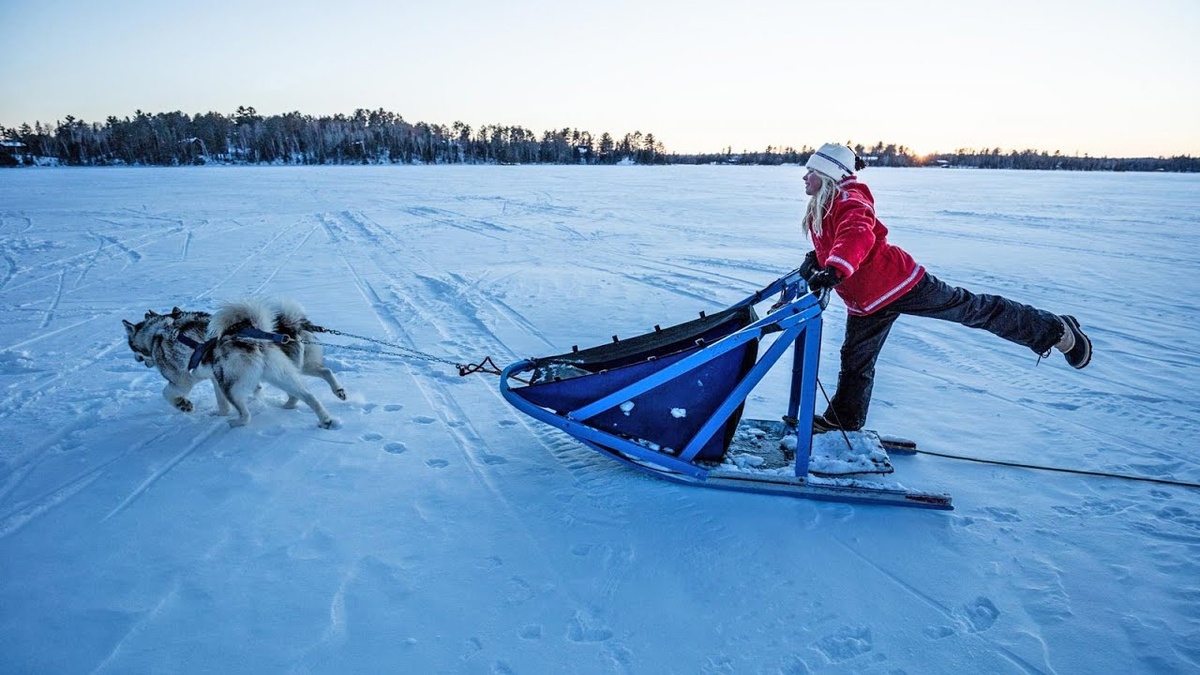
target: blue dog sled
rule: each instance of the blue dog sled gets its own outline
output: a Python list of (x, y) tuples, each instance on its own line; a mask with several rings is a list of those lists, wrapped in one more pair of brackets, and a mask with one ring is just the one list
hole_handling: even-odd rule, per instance
[[(909, 489), (887, 478), (893, 471), (889, 455), (915, 452), (915, 444), (866, 432), (812, 434), (807, 421), (812, 419), (816, 400), (822, 305), (795, 270), (723, 311), (632, 338), (552, 356), (518, 361), (502, 370), (500, 392), (516, 409), (566, 432), (591, 449), (631, 467), (677, 482), (726, 489), (836, 501), (889, 504), (938, 509), (952, 509), (949, 495)], [(789, 405), (783, 421), (741, 419), (746, 397), (790, 347), (794, 353)], [(764, 318), (757, 317), (754, 306), (779, 293), (782, 301)]]

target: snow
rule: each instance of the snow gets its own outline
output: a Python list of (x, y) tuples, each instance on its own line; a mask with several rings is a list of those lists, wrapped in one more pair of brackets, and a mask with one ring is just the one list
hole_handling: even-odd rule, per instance
[[(506, 405), (491, 374), (460, 377), (449, 363), (403, 358), (414, 349), (457, 364), (491, 355), (499, 364), (601, 344), (723, 308), (798, 265), (806, 249), (798, 230), (802, 171), (795, 167), (428, 167), (18, 169), (0, 173), (0, 656), (4, 672), (925, 673), (1190, 672), (1200, 668), (1200, 490), (980, 464), (924, 455), (891, 459), (903, 484), (954, 495), (954, 512), (818, 502), (686, 487), (623, 467)], [(874, 170), (864, 173), (893, 236), (943, 280), (1077, 316), (1095, 343), (1094, 363), (1081, 372), (979, 331), (930, 320), (901, 319), (881, 358), (869, 425), (937, 452), (1198, 482), (1200, 417), (1200, 175)], [(283, 394), (268, 387), (256, 398), (249, 427), (229, 429), (206, 383), (192, 391), (197, 411), (184, 415), (162, 399), (162, 378), (133, 359), (120, 322), (177, 306), (204, 311), (251, 293), (298, 300), (316, 323), (399, 347), (329, 336), (328, 362), (350, 394), (341, 402), (315, 377), (307, 382), (340, 425), (319, 430), (309, 409), (282, 410)], [(778, 420), (786, 403), (790, 361), (785, 358), (746, 402), (747, 417)], [(826, 315), (820, 379), (832, 394), (845, 309), (835, 299)]]

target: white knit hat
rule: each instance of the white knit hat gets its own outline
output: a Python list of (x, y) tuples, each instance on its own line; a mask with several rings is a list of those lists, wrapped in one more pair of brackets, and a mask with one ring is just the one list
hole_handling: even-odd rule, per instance
[(848, 147), (840, 144), (826, 143), (811, 155), (806, 164), (806, 168), (817, 171), (830, 177), (839, 180), (855, 173), (855, 153)]

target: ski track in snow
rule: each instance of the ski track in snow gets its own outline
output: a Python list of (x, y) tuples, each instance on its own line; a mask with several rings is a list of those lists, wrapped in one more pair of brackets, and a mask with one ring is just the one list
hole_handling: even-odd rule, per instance
[[(171, 228), (163, 232), (151, 232), (135, 237), (132, 241), (111, 235), (90, 234), (91, 238), (100, 238), (101, 242), (95, 251), (75, 253), (38, 263), (28, 268), (19, 268), (15, 261), (11, 264), (14, 269), (9, 281), (26, 272), (42, 272), (43, 275), (26, 279), (15, 285), (7, 283), (0, 289), (8, 292), (22, 290), (27, 286), (63, 276), (68, 271), (76, 273), (80, 279), (73, 285), (72, 290), (79, 290), (88, 286), (81, 286), (82, 278), (104, 258), (120, 260), (124, 263), (110, 276), (98, 281), (109, 281), (118, 274), (125, 272), (128, 266), (142, 260), (136, 248), (154, 244), (177, 235), (180, 228)], [(97, 218), (101, 222), (124, 229), (124, 223)], [(45, 242), (39, 247), (34, 247), (30, 241), (24, 248), (51, 248), (50, 242)]]
[(229, 428), (223, 423), (213, 424), (209, 431), (200, 435), (190, 442), (185, 448), (156, 470), (144, 481), (140, 484), (119, 504), (101, 519), (101, 524), (124, 511), (152, 486), (211, 438), (220, 430)]
[[(555, 353), (587, 334), (596, 339), (686, 320), (695, 309), (718, 310), (798, 263), (804, 248), (772, 189), (795, 190), (794, 175), (746, 170), (580, 174), (563, 169), (466, 172), (447, 182), (434, 167), (409, 171), (301, 170), (151, 172), (201, 197), (178, 202), (148, 181), (128, 202), (84, 193), (78, 209), (13, 196), (14, 210), (0, 212), (0, 299), (11, 325), (0, 334), (0, 420), (15, 441), (0, 451), (0, 557), (20, 561), (0, 595), (18, 613), (0, 626), (18, 638), (0, 656), (24, 670), (114, 672), (168, 670), (186, 653), (214, 653), (287, 671), (330, 672), (330, 664), (402, 664), (426, 671), (725, 672), (1070, 672), (1076, 668), (1175, 671), (1199, 666), (1195, 547), (1200, 546), (1200, 505), (1187, 490), (985, 468), (918, 456), (896, 462), (904, 483), (953, 492), (959, 510), (945, 515), (742, 495), (681, 486), (617, 465), (555, 429), (526, 418), (504, 402), (491, 375), (458, 376), (447, 363), (381, 358), (329, 344), (324, 352), (352, 396), (336, 402), (318, 379), (307, 383), (345, 427), (310, 431), (309, 411), (282, 411), (268, 386), (249, 428), (228, 430), (205, 383), (192, 392), (198, 411), (186, 417), (161, 400), (162, 378), (132, 360), (118, 322), (175, 304), (205, 310), (226, 296), (279, 293), (319, 307), (312, 320), (456, 362)], [(1190, 374), (1200, 368), (1190, 320), (1195, 282), (1179, 281), (1142, 305), (1125, 308), (1101, 291), (1073, 304), (1097, 344), (1096, 364), (1080, 375), (970, 332), (921, 320), (899, 322), (884, 355), (872, 415), (913, 425), (901, 430), (932, 449), (1195, 481), (1200, 464), (1182, 441), (1200, 431)], [(1130, 260), (1119, 240), (1075, 238), (1089, 226), (1087, 213), (1039, 216), (983, 203), (903, 202), (889, 225), (907, 241), (932, 241), (948, 269), (1037, 305), (1062, 291), (1051, 278), (1014, 283), (980, 248), (1120, 267)], [(39, 651), (24, 647), (38, 626), (89, 625), (105, 611), (117, 618), (107, 632)], [(37, 557), (80, 553), (133, 591), (120, 590), (61, 563), (38, 565)], [(375, 469), (401, 480), (367, 502), (355, 482)], [(836, 373), (837, 304), (825, 324), (824, 379)], [(382, 526), (386, 512), (411, 513), (417, 538), (402, 541)], [(38, 603), (34, 575), (85, 599)], [(1144, 224), (1118, 209), (1098, 226), (1108, 233)], [(787, 394), (773, 383), (751, 400), (773, 413)], [(1140, 311), (1153, 312), (1163, 335), (1151, 339), (1135, 331)], [(70, 180), (85, 173), (13, 173), (19, 180)], [(1198, 259), (1180, 246), (1173, 264), (1195, 274)], [(882, 172), (876, 194), (885, 209), (888, 180), (915, 174)], [(677, 201), (675, 175), (702, 183)], [(965, 240), (975, 249), (968, 264), (952, 258)], [(190, 523), (187, 537), (161, 529), (176, 520)], [(950, 411), (924, 410), (926, 400), (952, 401)], [(1102, 321), (1115, 307), (1134, 315), (1126, 321)], [(477, 604), (468, 620), (445, 605)], [(113, 550), (85, 548), (91, 540), (115, 542)], [(1123, 423), (1135, 411), (1141, 430)]]
[[(402, 255), (406, 249), (398, 239), (361, 214), (341, 213), (337, 217), (325, 216), (324, 222), (334, 241), (355, 244), (356, 250), (376, 250), (374, 274), (368, 274), (351, 264), (344, 253), (340, 255), (359, 285), (361, 294), (369, 300), (381, 322), (393, 337), (402, 336), (408, 348), (417, 350), (417, 345), (406, 338), (403, 325), (391, 308), (397, 305), (420, 318), (417, 324), (433, 328), (443, 341), (451, 341), (455, 335), (472, 334), (492, 353), (503, 349), (498, 340), (478, 318), (479, 309), (470, 303), (469, 284), (451, 274), (448, 282), (426, 276), (420, 270), (429, 266), (417, 257)], [(428, 369), (407, 367), (422, 395), (439, 414), (439, 421), (454, 439), (468, 466), (486, 487), (503, 512), (509, 514), (534, 550), (540, 549), (539, 539), (501, 485), (502, 479), (492, 475), (493, 468), (509, 463), (504, 455), (491, 449), (486, 436), (471, 421), (471, 416), (450, 394), (462, 387), (445, 387), (445, 376), (435, 376)], [(622, 661), (620, 645), (608, 645), (612, 633), (584, 608), (586, 604), (577, 597), (572, 600), (579, 607), (566, 631), (573, 642), (603, 642), (616, 663)], [(366, 279), (378, 275), (390, 279), (391, 300), (385, 300)], [(503, 314), (541, 340), (543, 336), (527, 321), (508, 307)], [(593, 525), (599, 520), (616, 527), (623, 519), (609, 512), (601, 519), (589, 514), (581, 519)], [(573, 462), (567, 464), (575, 485), (586, 485), (582, 464)], [(620, 573), (609, 569), (607, 584), (611, 589)], [(529, 586), (518, 577), (509, 581), (519, 588)], [(473, 388), (480, 387), (480, 378), (464, 381)], [(556, 574), (555, 565), (547, 563), (546, 571)], [(417, 286), (404, 283), (409, 277), (418, 281)], [(570, 589), (570, 584), (560, 579), (558, 586)], [(543, 550), (540, 557), (548, 559), (552, 556)], [(486, 299), (489, 308), (499, 304)]]
[(6, 288), (16, 274), (17, 266), (14, 258), (7, 250), (3, 250), (2, 255), (4, 261), (5, 267), (2, 278), (0, 278), (0, 291)]
[[(516, 356), (505, 350), (496, 336), (478, 320), (479, 311), (470, 305), (465, 291), (468, 285), (458, 278), (455, 283), (443, 282), (415, 271), (413, 267), (428, 267), (415, 257), (400, 258), (398, 252), (404, 250), (403, 244), (376, 227), (371, 227), (360, 217), (342, 214), (345, 221), (352, 223), (364, 236), (367, 244), (377, 250), (390, 251), (396, 273), (379, 268), (382, 276), (394, 280), (388, 285), (393, 295), (391, 302), (385, 301), (358, 270), (353, 271), (364, 296), (369, 298), (376, 313), (393, 337), (405, 336), (403, 324), (391, 308), (398, 305), (419, 320), (406, 323), (434, 327), (442, 342), (456, 343), (460, 335), (483, 335), (474, 345), (487, 353), (504, 352), (504, 358), (512, 359)], [(422, 387), (424, 394), (443, 415), (442, 421), (453, 429), (464, 452), (474, 452), (470, 449), (482, 441), (483, 436), (473, 431), (472, 439), (464, 438), (463, 426), (469, 426), (467, 414), (450, 399), (441, 395), (438, 388)], [(544, 343), (545, 337), (522, 316), (506, 307), (504, 313)], [(484, 454), (478, 467), (505, 463), (503, 456)], [(425, 370), (413, 373), (419, 384), (430, 377)], [(466, 324), (462, 327), (450, 327), (446, 322), (455, 317)], [(405, 280), (411, 275), (420, 285), (406, 285)], [(405, 340), (407, 348), (418, 349), (418, 345), (410, 340)], [(489, 300), (490, 307), (502, 304)], [(481, 379), (475, 378), (469, 381), (476, 385)]]
[(292, 260), (298, 253), (308, 242), (312, 235), (320, 229), (320, 224), (313, 226), (281, 260), (263, 280), (252, 292), (253, 295), (262, 295), (265, 289), (269, 287), (276, 276), (281, 270), (287, 267)]
[[(43, 317), (38, 326), (40, 333), (3, 347), (10, 350), (24, 349), (39, 342), (90, 324), (113, 320), (111, 315), (101, 315), (90, 311), (82, 320), (52, 329), (55, 319), (69, 313), (64, 310), (64, 299), (103, 287), (128, 272), (129, 266), (138, 263), (143, 256), (135, 249), (156, 244), (176, 236), (184, 229), (179, 220), (164, 219), (180, 227), (170, 228), (164, 233), (157, 232), (136, 236), (131, 240), (93, 232), (88, 235), (102, 243), (90, 254), (72, 254), (41, 263), (35, 267), (22, 268), (7, 247), (4, 254), (9, 271), (0, 286), (0, 297), (52, 279), (54, 291), (49, 295), (24, 300), (12, 309), (17, 311), (43, 306), (35, 311)], [(84, 285), (85, 280), (98, 265), (102, 255), (112, 258), (116, 250), (124, 262), (119, 268)], [(50, 271), (48, 275), (27, 279), (17, 284), (10, 284), (23, 269), (40, 269)], [(121, 318), (139, 319), (142, 309), (127, 307), (116, 313)], [(126, 224), (97, 218), (112, 225), (124, 228)], [(33, 229), (33, 218), (26, 218), (28, 229)], [(67, 284), (68, 272), (74, 276), (74, 283)], [(187, 240), (191, 240), (191, 230), (186, 231)], [(82, 311), (72, 307), (71, 314)]]
[[(12, 509), (0, 515), (0, 539), (9, 536), (33, 520), (45, 514), (51, 509), (62, 504), (89, 486), (103, 476), (105, 469), (123, 459), (128, 455), (148, 447), (152, 447), (173, 432), (168, 430), (149, 438), (130, 445), (128, 449), (113, 456), (97, 466), (69, 479), (66, 483), (46, 493), (18, 504)], [(39, 449), (39, 453), (47, 453), (50, 447), (71, 433), (85, 429), (97, 423), (99, 417), (93, 416), (55, 434)], [(40, 464), (45, 455), (40, 455), (35, 461), (20, 468), (13, 476), (11, 485), (6, 485), (0, 493), (0, 499), (4, 498), (18, 487), (28, 474)], [(78, 451), (77, 447), (68, 451)]]
[[(15, 414), (42, 403), (54, 390), (75, 377), (100, 363), (109, 359), (118, 348), (125, 349), (125, 340), (123, 336), (99, 347), (95, 353), (63, 367), (56, 371), (36, 371), (46, 376), (28, 388), (14, 388), (13, 393), (0, 401), (0, 422), (9, 421)], [(37, 339), (29, 340), (7, 347), (11, 350), (35, 344), (41, 339), (47, 339), (96, 321), (92, 319), (60, 328)]]
[(45, 311), (43, 318), (39, 326), (40, 329), (47, 329), (53, 321), (56, 310), (61, 301), (64, 287), (65, 277), (65, 273), (60, 272), (57, 278), (56, 286), (54, 294), (49, 306)]
[[(388, 333), (402, 333), (400, 323), (388, 308), (403, 305), (406, 315), (415, 314), (421, 319), (410, 324), (435, 327), (440, 342), (452, 342), (457, 335), (475, 335), (491, 355), (503, 349), (500, 339), (478, 317), (498, 315), (485, 310), (502, 305), (498, 316), (505, 317), (541, 342), (549, 342), (527, 319), (492, 297), (472, 292), (476, 285), (451, 273), (442, 278), (424, 271), (429, 265), (416, 257), (403, 255), (407, 249), (399, 238), (361, 214), (341, 213), (338, 222), (350, 225), (333, 235), (337, 241), (348, 242), (358, 235), (368, 250), (389, 252), (373, 256), (384, 276), (391, 279), (392, 300), (383, 300), (368, 283), (362, 291), (372, 302), (384, 325), (395, 328)], [(614, 475), (614, 466), (556, 430), (533, 424), (531, 437), (549, 451), (571, 478), (544, 477), (544, 482), (569, 484), (585, 490), (592, 498), (583, 506), (572, 505), (562, 516), (564, 523), (587, 528), (619, 528), (637, 513), (620, 507), (627, 480), (646, 480), (632, 471), (620, 470)], [(502, 479), (489, 474), (508, 461), (490, 448), (485, 435), (473, 426), (467, 411), (443, 393), (447, 388), (436, 379), (429, 387), (424, 384), (430, 376), (426, 370), (413, 373), (426, 399), (430, 401), (476, 473), (535, 545), (539, 538), (521, 515), (522, 511), (504, 492)], [(602, 642), (615, 664), (623, 669), (628, 659), (624, 646), (605, 625), (603, 615), (577, 601), (580, 606), (567, 630), (569, 639), (579, 643)], [(614, 602), (619, 590), (634, 569), (634, 551), (604, 551), (604, 572), (593, 590), (592, 606)], [(671, 506), (664, 502), (661, 517), (667, 520), (686, 515), (693, 518), (706, 511), (686, 489), (668, 488)], [(716, 518), (702, 516), (696, 528), (714, 546), (732, 545), (734, 537)], [(589, 556), (601, 552), (582, 542), (571, 547), (571, 556)], [(697, 293), (682, 293), (710, 305), (709, 299)], [(358, 280), (370, 276), (356, 269), (353, 273)], [(489, 387), (493, 400), (501, 401), (494, 387)], [(408, 278), (418, 280), (421, 285), (406, 284)], [(450, 320), (465, 321), (465, 326), (455, 326)], [(334, 227), (334, 220), (326, 218), (327, 227)], [(646, 283), (631, 273), (627, 278)], [(605, 504), (600, 511), (591, 504)], [(553, 554), (543, 551), (543, 557), (551, 558)], [(676, 283), (669, 288), (680, 293)], [(478, 298), (486, 307), (474, 304)], [(406, 346), (417, 348), (410, 340)]]
[(205, 290), (194, 296), (197, 301), (213, 296), (220, 288), (234, 278), (254, 260), (270, 249), (272, 245), (296, 228), (301, 225), (297, 222), (282, 228), (276, 234), (240, 260), (238, 264), (232, 267), (225, 276), (214, 283)]

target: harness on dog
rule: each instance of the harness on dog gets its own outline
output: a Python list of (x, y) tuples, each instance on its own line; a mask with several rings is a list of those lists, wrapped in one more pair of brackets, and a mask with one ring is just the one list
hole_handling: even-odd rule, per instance
[[(180, 342), (194, 350), (188, 364), (188, 372), (192, 371), (201, 364), (206, 357), (212, 352), (220, 338), (212, 338), (203, 342), (196, 341), (181, 332), (176, 336)], [(221, 337), (229, 337), (267, 340), (275, 343), (286, 344), (291, 342), (291, 337), (284, 334), (265, 332), (253, 327), (247, 327)]]

